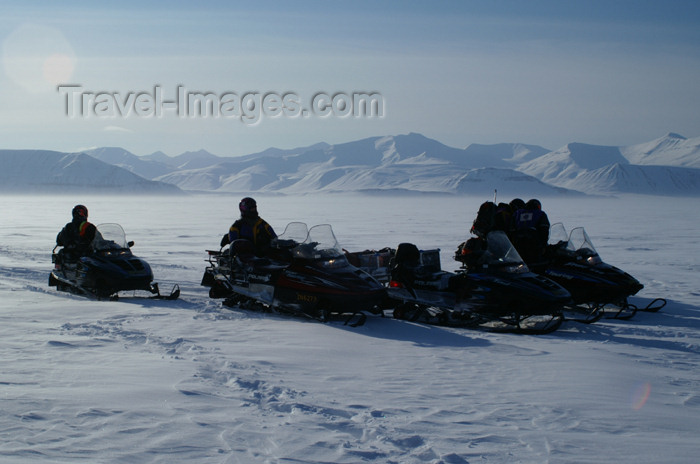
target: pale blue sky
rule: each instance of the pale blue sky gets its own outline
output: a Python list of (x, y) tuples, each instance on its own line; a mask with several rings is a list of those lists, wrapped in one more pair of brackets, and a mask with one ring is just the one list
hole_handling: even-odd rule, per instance
[[(108, 8), (97, 2), (31, 3), (6, 1), (0, 22), (3, 62), (0, 78), (0, 134), (3, 148), (39, 148), (69, 151), (98, 146), (121, 146), (139, 155), (159, 150), (172, 154), (203, 148), (219, 155), (240, 155), (273, 146), (288, 148), (320, 142), (339, 143), (369, 136), (419, 132), (459, 148), (472, 143), (524, 142), (555, 149), (569, 142), (622, 145), (644, 142), (672, 131), (691, 137), (700, 136), (700, 8), (696, 1), (652, 1), (330, 2), (151, 2), (126, 1)], [(158, 86), (164, 100), (174, 99), (179, 85), (191, 92), (236, 93), (294, 93), (305, 108), (317, 93), (375, 92), (382, 95), (385, 113), (379, 118), (286, 115), (262, 118), (255, 125), (224, 117), (179, 117), (166, 109), (161, 114), (123, 117), (108, 112), (72, 117), (66, 116), (65, 95), (55, 89), (57, 83), (80, 85), (81, 91), (122, 96), (140, 92), (153, 94)]]

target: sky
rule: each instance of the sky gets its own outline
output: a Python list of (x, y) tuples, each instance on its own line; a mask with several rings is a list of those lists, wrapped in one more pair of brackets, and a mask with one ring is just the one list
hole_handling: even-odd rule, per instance
[(160, 150), (170, 155), (201, 149), (223, 156), (243, 155), (271, 147), (290, 148), (322, 142), (341, 143), (368, 137), (418, 132), (454, 147), (515, 141), (555, 149), (572, 142), (622, 146), (645, 142), (674, 131), (689, 137), (700, 136), (700, 4), (692, 1), (629, 1), (357, 2), (149, 2), (123, 1), (117, 7), (97, 2), (66, 1), (61, 3), (9, 1), (0, 20), (2, 64), (0, 68), (0, 148), (74, 151), (103, 146), (120, 146), (140, 156)]

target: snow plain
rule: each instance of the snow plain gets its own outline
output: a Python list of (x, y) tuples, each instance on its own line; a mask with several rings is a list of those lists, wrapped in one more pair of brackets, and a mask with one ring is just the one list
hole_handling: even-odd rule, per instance
[[(642, 306), (658, 296), (669, 300), (660, 313), (638, 313), (631, 321), (603, 320), (589, 326), (567, 321), (557, 332), (539, 337), (434, 327), (373, 316), (359, 328), (224, 308), (199, 285), (205, 266), (205, 249), (215, 248), (236, 215), (237, 195), (194, 195), (185, 197), (58, 197), (2, 196), (0, 232), (0, 462), (103, 463), (448, 463), (692, 463), (700, 452), (700, 313), (698, 281), (700, 245), (696, 199), (642, 196), (611, 198), (543, 198), (550, 221), (585, 227), (604, 260), (631, 273), (646, 286), (632, 301)], [(352, 251), (413, 241), (422, 248), (441, 247), (444, 269), (456, 269), (450, 254), (465, 237), (480, 203), (489, 198), (419, 195), (398, 197), (346, 195), (256, 196), (261, 213), (280, 233), (287, 222), (331, 223), (342, 246)], [(97, 302), (58, 292), (47, 286), (55, 237), (77, 202), (88, 206), (92, 223), (120, 222), (135, 245), (134, 253), (150, 262), (163, 289), (178, 282), (183, 292), (179, 301), (128, 300)]]

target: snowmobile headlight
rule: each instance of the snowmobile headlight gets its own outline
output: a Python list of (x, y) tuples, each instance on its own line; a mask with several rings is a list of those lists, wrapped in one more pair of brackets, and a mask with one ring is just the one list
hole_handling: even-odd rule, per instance
[(507, 273), (511, 273), (516, 274), (525, 273), (529, 271), (529, 268), (523, 263), (519, 264), (511, 265), (505, 267), (504, 270)]
[(337, 269), (345, 267), (349, 264), (347, 260), (344, 256), (340, 256), (335, 258), (322, 260), (317, 262), (318, 266), (325, 269)]
[(602, 261), (598, 255), (594, 255), (586, 258), (586, 263), (590, 265), (596, 265), (601, 263)]

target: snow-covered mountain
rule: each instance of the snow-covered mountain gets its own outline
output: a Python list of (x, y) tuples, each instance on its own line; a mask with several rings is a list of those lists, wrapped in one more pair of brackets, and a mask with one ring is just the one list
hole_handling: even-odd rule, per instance
[(700, 137), (697, 137), (688, 139), (678, 134), (670, 133), (665, 136), (645, 143), (623, 147), (621, 149), (621, 153), (631, 164), (642, 165), (656, 165), (700, 168)]
[(164, 194), (183, 193), (177, 186), (146, 179), (118, 166), (101, 161), (84, 153), (65, 153), (42, 150), (0, 150), (0, 191), (4, 193), (57, 193), (79, 192), (102, 193), (131, 193), (140, 194), (151, 193)]
[(700, 195), (700, 138), (687, 139), (676, 134), (669, 134), (663, 137), (647, 143), (625, 147), (601, 146), (578, 143), (571, 143), (559, 149), (535, 158), (519, 166), (518, 170), (535, 177), (550, 185), (586, 192), (594, 192), (602, 194), (631, 193), (674, 195)]
[[(149, 158), (137, 156), (120, 147), (103, 147), (83, 151), (83, 152), (103, 162), (123, 168), (147, 179), (153, 179), (177, 170), (177, 166), (170, 165), (163, 161)], [(170, 159), (167, 155), (163, 155), (166, 159)]]
[(200, 150), (196, 151), (191, 151), (185, 152), (175, 157), (171, 158), (169, 165), (176, 167), (179, 170), (196, 169), (210, 166), (221, 162), (222, 158), (212, 154), (204, 150)]
[(374, 137), (336, 145), (316, 145), (289, 150), (274, 149), (226, 161), (200, 169), (182, 170), (159, 177), (158, 180), (175, 184), (184, 189), (195, 190), (237, 192), (259, 191), (289, 193), (357, 191), (399, 191), (490, 194), (495, 188), (507, 194), (519, 195), (534, 192), (541, 194), (563, 193), (565, 189), (549, 186), (532, 177), (518, 172), (514, 169), (520, 163), (549, 152), (542, 147), (517, 144), (471, 145), (465, 149), (453, 148), (419, 134), (412, 133), (405, 135)]
[(519, 170), (524, 173), (534, 176), (544, 182), (561, 185), (570, 180), (575, 179), (583, 173), (592, 170), (596, 170), (609, 165), (622, 164), (628, 164), (628, 162), (622, 155), (619, 148), (615, 147), (590, 145), (578, 143), (571, 143), (561, 148), (530, 160), (520, 165)]
[(336, 145), (315, 146), (283, 151), (276, 149), (233, 159), (198, 169), (178, 170), (157, 178), (185, 189), (234, 192), (267, 191), (290, 193), (326, 191), (406, 191), (485, 194), (496, 189), (506, 195), (551, 194), (574, 190), (580, 192), (602, 194), (631, 193), (677, 195), (700, 195), (700, 138), (689, 140), (674, 133), (644, 144), (619, 147), (572, 143), (553, 151), (538, 146), (509, 143), (489, 145), (472, 144), (464, 149), (450, 147), (419, 134), (411, 133), (406, 135), (374, 137)]
[[(186, 152), (176, 156), (168, 156), (161, 152), (139, 157), (119, 147), (96, 148), (83, 152), (95, 159), (130, 172), (135, 178), (120, 177), (95, 183), (101, 190), (153, 180), (177, 186), (183, 190), (217, 192), (271, 192), (289, 194), (324, 192), (358, 192), (362, 191), (460, 193), (487, 195), (496, 190), (504, 195), (530, 196), (569, 193), (603, 194), (630, 193), (676, 195), (700, 195), (700, 137), (689, 139), (673, 133), (646, 143), (621, 147), (571, 143), (553, 151), (539, 146), (510, 143), (487, 145), (473, 144), (463, 149), (448, 146), (417, 133), (372, 137), (336, 145), (324, 143), (289, 149), (270, 148), (260, 152), (238, 157), (221, 157), (203, 150)], [(73, 185), (82, 188), (91, 175), (88, 169), (75, 175), (75, 161), (58, 165), (56, 160), (48, 160), (35, 170), (27, 167), (23, 174), (16, 172), (30, 161), (6, 156), (3, 191), (25, 189), (26, 184), (49, 191), (58, 183), (62, 186)], [(105, 166), (96, 165), (97, 177), (104, 176)], [(62, 157), (67, 153), (28, 151), (24, 153), (53, 153)]]

